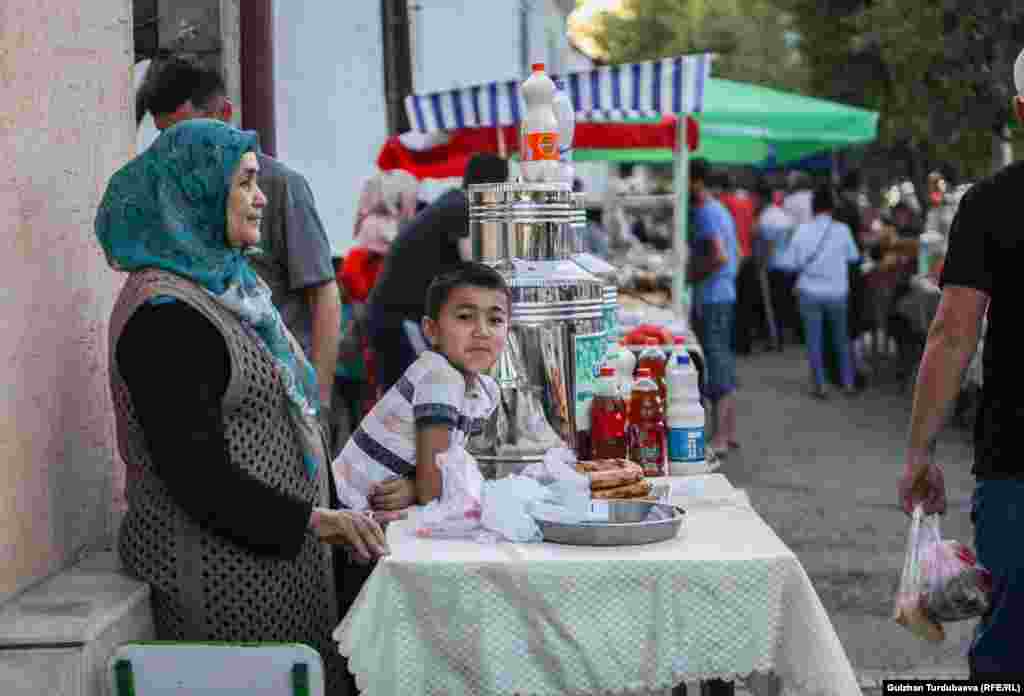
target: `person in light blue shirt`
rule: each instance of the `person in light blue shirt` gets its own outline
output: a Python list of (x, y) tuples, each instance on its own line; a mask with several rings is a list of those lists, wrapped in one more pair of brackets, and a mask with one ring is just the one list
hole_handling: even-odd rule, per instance
[(830, 328), (829, 332), (839, 363), (842, 385), (845, 392), (854, 393), (854, 376), (847, 322), (847, 313), (849, 286), (849, 264), (860, 261), (860, 256), (849, 226), (833, 219), (832, 212), (835, 206), (835, 195), (828, 185), (815, 190), (812, 201), (813, 219), (798, 226), (790, 243), (778, 260), (779, 267), (797, 275), (796, 290), (800, 312), (803, 321), (813, 379), (812, 394), (818, 398), (826, 398), (823, 342), (825, 323)]
[(694, 326), (700, 339), (705, 359), (705, 395), (713, 405), (713, 434), (707, 446), (722, 459), (731, 447), (737, 447), (735, 411), (736, 372), (735, 355), (736, 285), (738, 250), (734, 221), (725, 206), (708, 193), (706, 186), (710, 173), (707, 160), (696, 159), (691, 162), (689, 179), (690, 193), (690, 260), (687, 279), (693, 284)]

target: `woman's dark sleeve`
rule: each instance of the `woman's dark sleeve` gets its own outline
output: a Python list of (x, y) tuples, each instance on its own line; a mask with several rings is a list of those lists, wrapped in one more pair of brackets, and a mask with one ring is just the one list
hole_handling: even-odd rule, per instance
[(254, 478), (230, 460), (224, 434), (222, 400), (230, 379), (231, 363), (224, 337), (201, 313), (180, 300), (142, 306), (128, 322), (116, 346), (116, 360), (143, 431), (155, 470), (181, 508), (202, 526), (258, 554), (294, 559), (302, 547), (313, 505), (283, 493)]

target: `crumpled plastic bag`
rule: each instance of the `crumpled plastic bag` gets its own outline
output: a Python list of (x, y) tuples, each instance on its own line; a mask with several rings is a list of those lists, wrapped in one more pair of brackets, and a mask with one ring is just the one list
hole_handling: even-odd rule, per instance
[(544, 500), (536, 501), (530, 506), (528, 513), (535, 518), (564, 523), (575, 523), (592, 519), (590, 481), (587, 476), (578, 472), (574, 467), (576, 460), (574, 453), (565, 447), (548, 449), (542, 462), (530, 464), (523, 472), (523, 476), (528, 476), (547, 486), (549, 494)]
[(476, 460), (462, 447), (454, 446), (437, 455), (436, 461), (442, 477), (442, 493), (440, 498), (429, 503), (419, 513), (416, 535), (421, 537), (442, 538), (470, 538), (481, 529), (483, 486), (484, 480)]
[(590, 518), (590, 498), (589, 479), (574, 470), (574, 454), (563, 447), (549, 451), (542, 462), (532, 465), (532, 475), (511, 476), (493, 481), (485, 481), (473, 456), (461, 447), (453, 447), (438, 455), (437, 461), (442, 477), (442, 496), (422, 509), (418, 517), (417, 536), (436, 538), (461, 538), (486, 543), (493, 543), (504, 540), (516, 542), (538, 542), (543, 539), (535, 518), (540, 510), (546, 519), (558, 519), (562, 521), (581, 521)]
[(541, 530), (534, 519), (528, 512), (533, 504), (549, 497), (550, 491), (534, 479), (523, 476), (511, 476), (497, 480), (484, 482), (481, 523), (484, 529), (495, 534), (504, 540), (519, 542), (539, 542), (542, 538)]
[(990, 572), (978, 564), (974, 553), (966, 546), (956, 541), (941, 539), (938, 515), (925, 515), (920, 504), (913, 511), (902, 575), (895, 602), (894, 620), (915, 634), (932, 642), (944, 641), (945, 632), (941, 622), (952, 622), (981, 616), (988, 611), (991, 602), (992, 580)]

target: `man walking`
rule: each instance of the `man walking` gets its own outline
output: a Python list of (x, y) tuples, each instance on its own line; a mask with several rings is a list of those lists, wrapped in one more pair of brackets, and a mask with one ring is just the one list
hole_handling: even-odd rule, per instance
[[(941, 278), (942, 298), (930, 330), (917, 381), (910, 434), (898, 495), (907, 514), (916, 503), (923, 503), (925, 512), (942, 512), (946, 505), (943, 475), (934, 458), (936, 439), (960, 390), (962, 376), (978, 345), (983, 317), (988, 317), (983, 356), (984, 384), (980, 409), (975, 428), (975, 451), (972, 472), (976, 478), (971, 515), (975, 528), (975, 544), (979, 562), (993, 573), (992, 609), (980, 621), (969, 652), (971, 679), (999, 679), (1024, 673), (1018, 635), (1024, 624), (1024, 557), (1018, 546), (1024, 512), (1024, 441), (1021, 437), (1024, 385), (1024, 368), (1017, 356), (1014, 319), (1015, 304), (1019, 295), (1019, 275), (1024, 263), (1024, 238), (1014, 221), (1020, 219), (1020, 199), (1024, 186), (1024, 162), (1016, 162), (975, 185), (964, 197), (951, 227), (949, 249)], [(1024, 50), (1014, 64), (1017, 95), (1012, 105), (1020, 122), (1024, 120)]]
[(738, 251), (734, 223), (727, 209), (707, 191), (709, 164), (704, 158), (691, 161), (689, 178), (691, 223), (691, 256), (687, 279), (694, 284), (694, 304), (695, 324), (705, 356), (705, 395), (713, 405), (713, 435), (708, 446), (721, 458), (725, 458), (731, 446), (737, 448), (735, 406), (736, 372), (733, 344), (736, 312), (736, 282)]
[[(261, 253), (249, 257), (250, 263), (271, 289), (274, 303), (286, 325), (301, 345), (316, 370), (321, 408), (325, 423), (330, 408), (340, 335), (341, 305), (332, 262), (330, 245), (315, 206), (312, 192), (305, 178), (271, 157), (260, 154), (259, 186), (268, 199), (261, 228)], [(216, 71), (180, 56), (173, 56), (151, 67), (141, 91), (143, 106), (152, 113), (157, 128), (162, 131), (181, 121), (194, 118), (214, 118), (230, 124), (233, 110), (222, 76)], [(339, 443), (332, 443), (332, 449), (338, 449)]]

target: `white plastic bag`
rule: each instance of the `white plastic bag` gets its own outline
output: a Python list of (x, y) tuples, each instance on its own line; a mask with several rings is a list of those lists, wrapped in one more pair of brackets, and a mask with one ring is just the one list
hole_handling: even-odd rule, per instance
[(591, 495), (589, 478), (575, 470), (576, 457), (573, 452), (563, 447), (548, 449), (542, 462), (530, 465), (523, 473), (546, 485), (549, 493), (545, 499), (533, 503), (527, 512), (535, 518), (565, 523), (575, 523), (591, 519)]
[(416, 536), (439, 538), (470, 538), (481, 529), (483, 478), (475, 459), (462, 447), (454, 446), (437, 455), (436, 461), (442, 477), (442, 493), (440, 498), (429, 503), (419, 514)]
[(940, 642), (946, 637), (941, 622), (958, 621), (983, 615), (989, 609), (992, 584), (990, 572), (977, 563), (974, 553), (964, 545), (954, 540), (941, 540), (938, 514), (925, 515), (919, 503), (913, 511), (902, 575), (895, 603), (894, 620), (912, 632), (929, 641)]
[(534, 479), (523, 476), (511, 476), (497, 480), (485, 482), (483, 491), (481, 524), (486, 530), (495, 534), (502, 539), (518, 542), (539, 542), (542, 538), (540, 529), (529, 511), (532, 505), (548, 497), (551, 492)]

